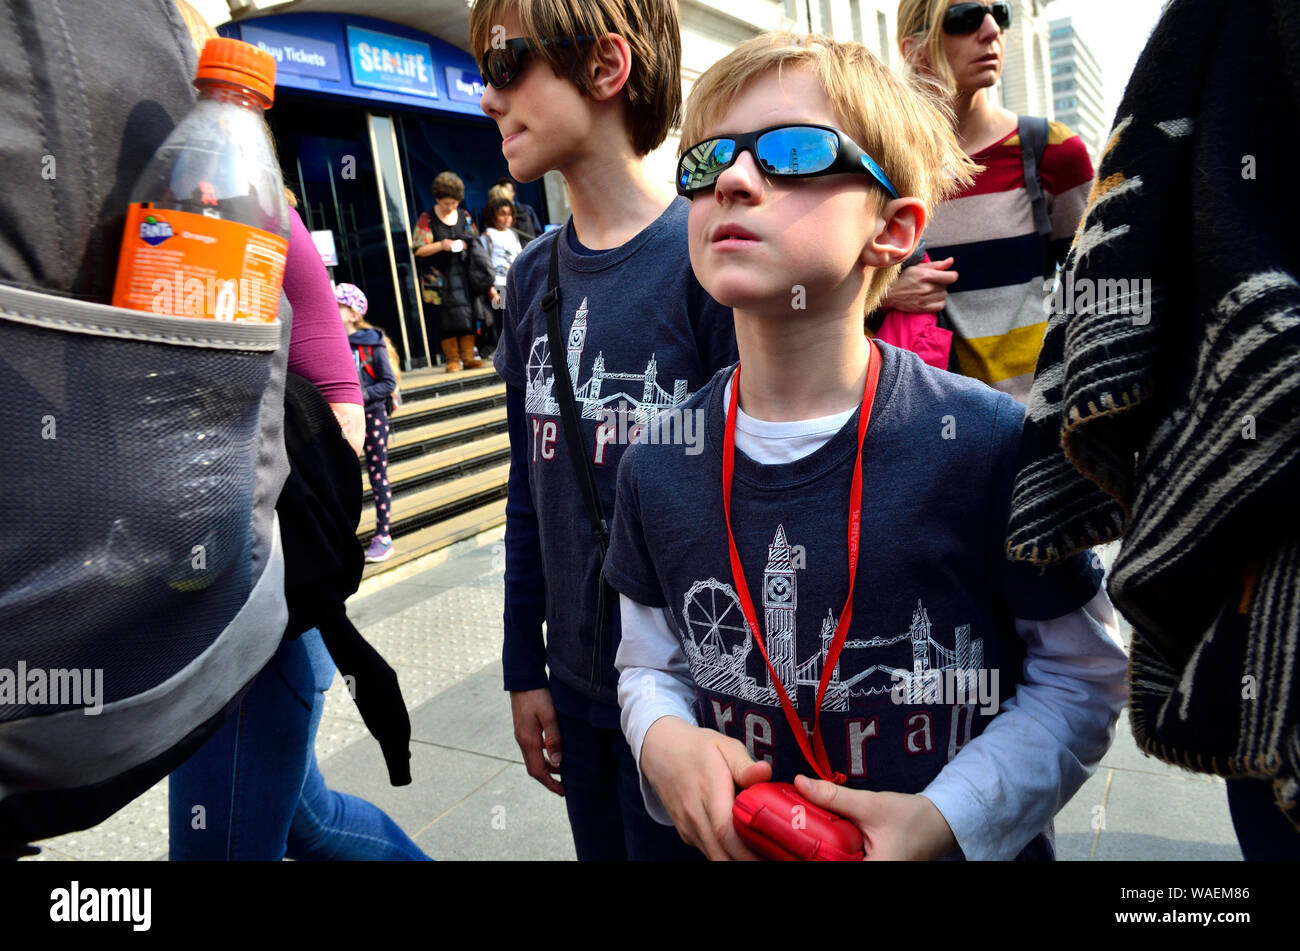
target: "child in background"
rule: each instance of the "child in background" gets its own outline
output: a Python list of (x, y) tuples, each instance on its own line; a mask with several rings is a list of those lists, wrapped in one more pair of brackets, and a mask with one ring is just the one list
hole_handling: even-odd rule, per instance
[(720, 371), (685, 407), (703, 410), (706, 451), (692, 455), (664, 435), (630, 447), (621, 464), (606, 577), (620, 593), (623, 636), (616, 661), (623, 728), (637, 760), (648, 810), (712, 858), (755, 858), (731, 826), (735, 787), (792, 779), (804, 798), (857, 824), (869, 858), (1053, 858), (1052, 817), (1086, 780), (1107, 748), (1125, 695), (1126, 656), (1118, 644), (1113, 612), (1087, 551), (1042, 572), (1006, 560), (1004, 538), (1024, 411), (1009, 395), (925, 364), (914, 353), (866, 340), (861, 323), (916, 246), (936, 201), (970, 179), (972, 167), (941, 110), (897, 78), (862, 45), (786, 33), (758, 36), (725, 56), (696, 81), (682, 128), (678, 189), (691, 197), (688, 231), (691, 265), (706, 291), (733, 309), (740, 364)]
[(383, 332), (363, 320), (369, 304), (363, 292), (353, 284), (341, 283), (334, 288), (340, 316), (347, 330), (363, 395), (366, 421), (364, 452), (367, 469), (376, 507), (376, 532), (366, 550), (366, 562), (384, 562), (395, 554), (391, 536), (391, 511), (392, 493), (388, 478), (388, 462), (387, 445), (389, 432), (388, 413), (392, 396), (398, 384), (395, 368), (389, 358), (387, 340)]
[(514, 205), (508, 198), (500, 197), (488, 202), (485, 215), (488, 225), (480, 239), (491, 258), (495, 275), (494, 285), (489, 296), (494, 310), (504, 309), (507, 278), (511, 265), (530, 239), (514, 227), (516, 212)]

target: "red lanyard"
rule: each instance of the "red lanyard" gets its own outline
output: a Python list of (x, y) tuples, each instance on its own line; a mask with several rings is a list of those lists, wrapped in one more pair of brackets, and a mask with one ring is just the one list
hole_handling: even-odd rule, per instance
[(732, 573), (742, 610), (754, 639), (764, 659), (790, 728), (806, 759), (821, 779), (843, 785), (847, 776), (831, 769), (820, 730), (820, 713), (825, 693), (846, 639), (852, 616), (853, 591), (859, 552), (862, 488), (862, 463), (863, 445), (870, 418), (879, 376), (880, 355), (874, 344), (868, 341), (868, 365), (859, 418), (857, 449), (850, 496), (847, 539), (848, 557), (849, 591), (824, 662), (815, 704), (812, 746), (795, 707), (768, 657), (740, 561), (731, 527), (731, 491), (734, 468), (735, 434), (740, 374), (739, 364), (732, 379), (724, 436), (723, 461), (723, 503)]

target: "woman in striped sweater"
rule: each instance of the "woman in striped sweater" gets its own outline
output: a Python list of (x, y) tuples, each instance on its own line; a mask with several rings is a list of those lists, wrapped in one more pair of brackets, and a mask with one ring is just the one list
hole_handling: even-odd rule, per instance
[(1051, 281), (1057, 263), (1063, 261), (1081, 217), (1094, 172), (1083, 141), (1063, 124), (1050, 122), (1038, 171), (1051, 235), (1039, 234), (1024, 174), (1017, 115), (995, 103), (986, 91), (998, 81), (1003, 65), (1011, 6), (1008, 2), (977, 3), (960, 0), (901, 0), (898, 11), (900, 48), (910, 68), (940, 83), (947, 90), (963, 150), (983, 167), (973, 184), (939, 206), (924, 237), (931, 261), (905, 269), (881, 306), (905, 311), (932, 312), (945, 308), (961, 371), (1026, 402), (1046, 324)]

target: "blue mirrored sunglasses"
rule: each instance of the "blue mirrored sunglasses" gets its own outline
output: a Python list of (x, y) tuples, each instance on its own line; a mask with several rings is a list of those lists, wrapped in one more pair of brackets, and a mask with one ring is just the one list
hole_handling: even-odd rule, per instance
[(679, 194), (689, 197), (704, 189), (712, 188), (723, 171), (733, 164), (741, 152), (748, 151), (765, 174), (774, 178), (802, 178), (848, 172), (860, 172), (868, 175), (894, 198), (899, 196), (891, 181), (877, 163), (848, 136), (833, 127), (800, 124), (775, 126), (749, 133), (715, 136), (699, 142), (686, 150), (679, 161), (676, 185)]

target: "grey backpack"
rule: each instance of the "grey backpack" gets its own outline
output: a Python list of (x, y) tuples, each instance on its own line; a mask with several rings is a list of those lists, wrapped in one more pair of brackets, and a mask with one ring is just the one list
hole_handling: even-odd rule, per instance
[(185, 26), (169, 0), (0, 0), (0, 12), (13, 28), (0, 32), (0, 141), (7, 177), (0, 205), (0, 516), (0, 855), (19, 853), (25, 843), (99, 823), (183, 762), (220, 724), (279, 645), (286, 622), (282, 557), (274, 507), (288, 470), (282, 435), (284, 383), (291, 314), (282, 296), (277, 323), (255, 325), (163, 316), (108, 307), (129, 190), (150, 156), (192, 104), (195, 58)]

